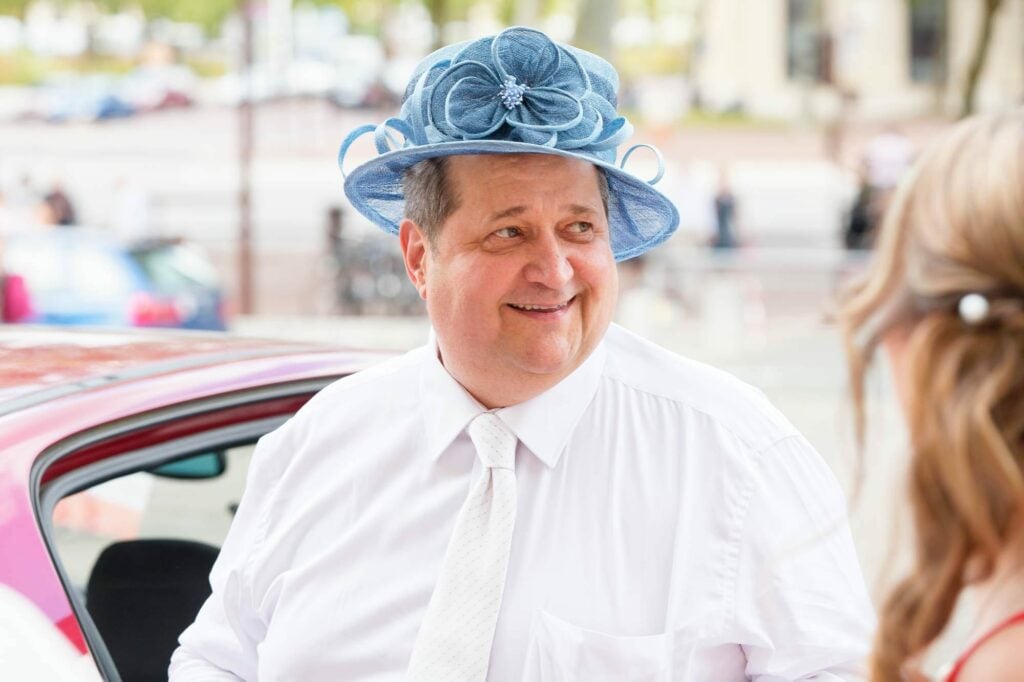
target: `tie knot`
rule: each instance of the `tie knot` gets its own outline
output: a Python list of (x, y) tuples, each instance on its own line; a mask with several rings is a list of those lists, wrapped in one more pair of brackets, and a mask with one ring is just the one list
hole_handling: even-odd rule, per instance
[(486, 412), (475, 417), (468, 427), (468, 433), (475, 446), (478, 456), (485, 467), (492, 468), (500, 468), (514, 470), (515, 454), (517, 437), (497, 415), (491, 412)]

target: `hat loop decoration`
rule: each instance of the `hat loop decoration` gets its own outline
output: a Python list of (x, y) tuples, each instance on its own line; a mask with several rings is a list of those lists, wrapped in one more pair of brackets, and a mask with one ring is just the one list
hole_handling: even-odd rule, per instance
[(624, 170), (627, 162), (631, 155), (638, 149), (645, 148), (650, 150), (654, 153), (658, 165), (658, 169), (655, 176), (650, 180), (645, 181), (650, 185), (655, 185), (661, 180), (664, 174), (664, 161), (662, 155), (658, 149), (649, 144), (644, 143), (631, 146), (625, 153), (622, 158), (619, 167)]
[[(357, 139), (368, 133), (373, 133), (376, 147), (379, 154), (384, 154), (394, 150), (411, 146), (414, 135), (412, 128), (403, 120), (396, 118), (390, 118), (376, 126), (370, 124), (359, 126), (348, 134), (344, 140), (339, 153), (339, 164), (343, 177), (347, 177), (342, 164), (349, 148)], [(405, 138), (400, 142), (395, 138), (391, 130), (397, 132)]]
[[(406, 169), (427, 158), (469, 154), (544, 153), (587, 161), (604, 171), (609, 187), (609, 222), (613, 252), (619, 260), (639, 254), (668, 238), (676, 229), (680, 216), (669, 200), (651, 187), (663, 177), (664, 165), (659, 152), (649, 145), (633, 146), (616, 166), (616, 148), (634, 132), (630, 123), (616, 112), (618, 78), (612, 66), (598, 56), (555, 42), (536, 29), (512, 27), (496, 35), (444, 48), (423, 59), (407, 86), (400, 113), (378, 125), (358, 126), (343, 140), (337, 160), (345, 178), (345, 191), (355, 208), (383, 229), (396, 234), (404, 212), (403, 176)], [(639, 146), (653, 150), (658, 158), (658, 173), (646, 182), (623, 169), (628, 158)], [(372, 131), (378, 155), (346, 174), (342, 165), (354, 141)]]

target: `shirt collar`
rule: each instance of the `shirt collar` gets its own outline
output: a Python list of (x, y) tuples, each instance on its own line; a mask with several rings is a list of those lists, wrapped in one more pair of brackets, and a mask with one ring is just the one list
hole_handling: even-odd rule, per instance
[[(584, 362), (571, 374), (549, 390), (525, 402), (495, 411), (530, 451), (550, 468), (556, 465), (575, 427), (596, 393), (604, 367), (606, 351), (603, 340)], [(421, 402), (427, 437), (427, 453), (431, 460), (437, 460), (474, 417), (487, 410), (448, 373), (439, 359), (434, 337), (423, 351), (426, 355), (421, 378)]]
[(467, 426), (472, 419), (487, 410), (461, 386), (448, 372), (439, 359), (435, 338), (431, 334), (431, 338), (426, 347), (421, 349), (425, 356), (420, 380), (420, 399), (427, 437), (427, 453), (431, 460), (437, 460), (444, 451)]

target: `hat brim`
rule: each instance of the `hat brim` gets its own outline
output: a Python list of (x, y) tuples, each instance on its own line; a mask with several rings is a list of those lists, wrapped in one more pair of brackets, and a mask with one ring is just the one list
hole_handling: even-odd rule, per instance
[(476, 140), (430, 144), (402, 148), (381, 154), (353, 169), (345, 178), (344, 191), (353, 206), (370, 221), (392, 234), (397, 234), (404, 215), (404, 199), (402, 180), (405, 170), (425, 159), (456, 155), (513, 154), (535, 153), (553, 155), (590, 162), (604, 171), (608, 182), (608, 219), (611, 232), (611, 247), (616, 260), (621, 261), (637, 256), (665, 241), (674, 233), (679, 223), (678, 211), (671, 201), (647, 182), (618, 167), (587, 155), (570, 151), (513, 141), (495, 140)]

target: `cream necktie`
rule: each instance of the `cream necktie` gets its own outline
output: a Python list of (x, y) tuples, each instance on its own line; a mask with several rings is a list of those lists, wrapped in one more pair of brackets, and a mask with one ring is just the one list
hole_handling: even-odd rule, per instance
[(438, 580), (414, 646), (407, 679), (413, 682), (483, 682), (486, 678), (494, 632), (501, 603), (516, 513), (516, 485), (514, 469), (517, 438), (495, 413), (485, 412), (474, 418), (467, 430), (483, 466), (480, 478), (473, 485), (458, 515)]

